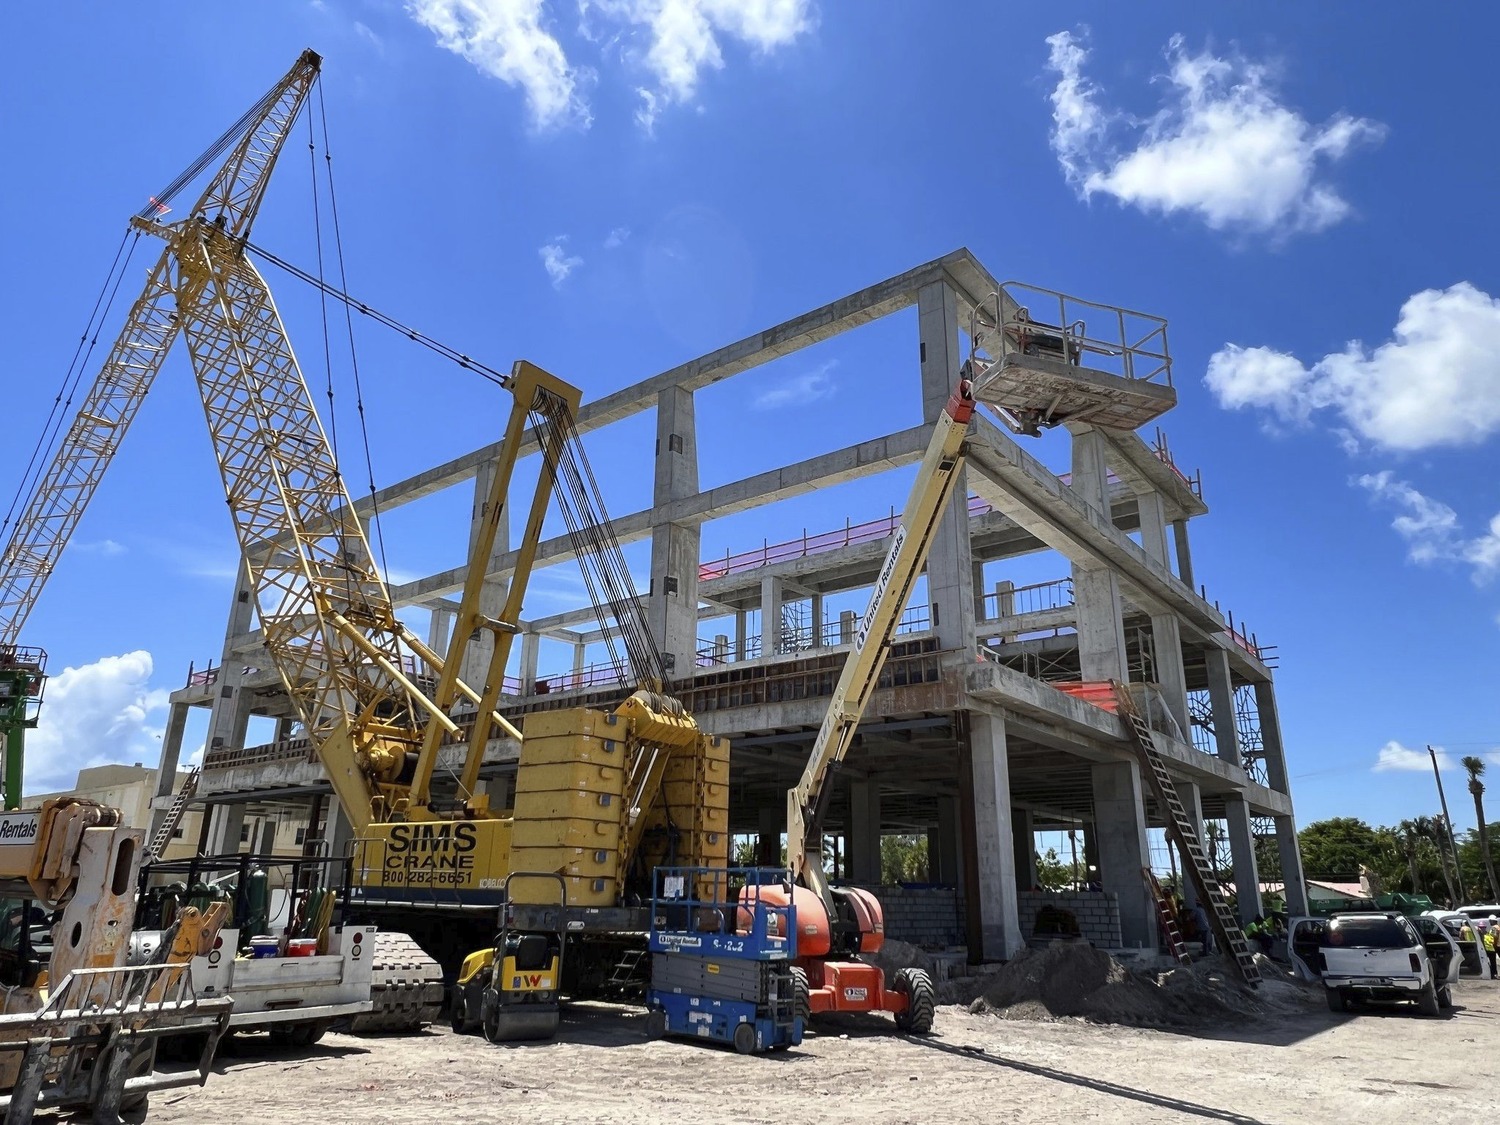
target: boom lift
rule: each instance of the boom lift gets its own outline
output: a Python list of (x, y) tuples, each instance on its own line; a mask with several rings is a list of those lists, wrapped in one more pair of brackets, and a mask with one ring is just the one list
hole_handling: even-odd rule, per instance
[(769, 902), (787, 901), (795, 906), (799, 932), (797, 968), (806, 976), (808, 1015), (834, 1011), (892, 1011), (899, 1029), (921, 1034), (931, 1029), (935, 1002), (932, 982), (923, 970), (901, 969), (888, 985), (881, 968), (859, 957), (879, 952), (884, 940), (882, 909), (876, 896), (861, 888), (832, 888), (824, 869), (822, 823), (832, 791), (830, 776), (847, 755), (868, 702), (875, 689), (902, 611), (908, 602), (963, 463), (963, 446), (975, 405), (970, 383), (962, 380), (939, 417), (902, 514), (902, 519), (878, 574), (870, 599), (798, 784), (788, 792), (787, 862), (796, 885), (786, 895), (777, 887), (760, 888), (760, 897)]

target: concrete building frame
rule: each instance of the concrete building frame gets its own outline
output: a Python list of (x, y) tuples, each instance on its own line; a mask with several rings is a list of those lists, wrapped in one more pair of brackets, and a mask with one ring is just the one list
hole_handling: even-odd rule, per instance
[[(1195, 589), (1188, 523), (1208, 510), (1195, 483), (1134, 431), (1070, 424), (1071, 474), (1054, 474), (1005, 429), (977, 416), (971, 435), (967, 468), (927, 562), (925, 605), (914, 606), (839, 781), (827, 828), (841, 838), (842, 878), (878, 885), (884, 834), (925, 835), (934, 900), (901, 923), (935, 941), (967, 945), (971, 959), (1007, 959), (1026, 943), (1018, 893), (1035, 915), (1036, 831), (1081, 830), (1091, 892), (1106, 899), (1104, 945), (1155, 948), (1159, 934), (1142, 870), (1153, 862), (1152, 833), (1163, 821), (1146, 792), (1119, 717), (1052, 686), (1055, 681), (1112, 679), (1147, 683), (1156, 741), (1190, 810), (1224, 824), (1235, 885), (1246, 889), (1279, 875), (1291, 910), (1305, 909), (1292, 803), (1268, 653)], [(851, 610), (825, 621), (824, 597), (870, 587), (887, 545), (884, 535), (765, 558), (755, 566), (700, 558), (703, 524), (829, 486), (915, 464), (967, 358), (966, 327), (1001, 287), (971, 253), (962, 249), (583, 405), (577, 426), (585, 434), (651, 409), (657, 419), (651, 507), (611, 520), (621, 543), (651, 540), (647, 616), (678, 678), (678, 692), (706, 729), (732, 739), (731, 830), (758, 840), (761, 858), (776, 856), (786, 791), (802, 767), (856, 621)], [(699, 488), (696, 391), (912, 307), (916, 312), (915, 382), (924, 422), (705, 490)], [(216, 812), (213, 838), (226, 845), (246, 804), (271, 800), (330, 804), (321, 768), (295, 729), (288, 699), (252, 625), (249, 592), (241, 582), (230, 606), (219, 667), (196, 673), (172, 696), (160, 776), (174, 777), (190, 708), (210, 709), (199, 801)], [(591, 606), (524, 622), (516, 677), (502, 701), (510, 715), (581, 703), (605, 706), (622, 696), (621, 677), (586, 668), (586, 654), (605, 636)], [(476, 520), (498, 447), (491, 444), (417, 474), (355, 504), (361, 519), (451, 488), (474, 488)], [(443, 651), (464, 569), (461, 565), (394, 586), (395, 604), (431, 612), (430, 644)], [(985, 580), (1012, 559), (1050, 551), (1065, 576), (1037, 586)], [(498, 739), (487, 748), (482, 776), (495, 806), (505, 807), (518, 747)], [(572, 669), (539, 682), (542, 637), (573, 646)], [(499, 549), (489, 567), (489, 596), (499, 604), (514, 566), (514, 552)], [(244, 746), (250, 716), (275, 718), (278, 736), (270, 745)], [(537, 567), (569, 563), (573, 546), (564, 536), (542, 542)], [(334, 815), (314, 816), (308, 846), (317, 838), (348, 839)], [(1244, 919), (1263, 909), (1254, 890), (1238, 899)], [(720, 622), (726, 631), (700, 638), (701, 622)], [(1255, 823), (1274, 825), (1273, 840), (1255, 837)], [(1258, 872), (1258, 856), (1281, 870)]]

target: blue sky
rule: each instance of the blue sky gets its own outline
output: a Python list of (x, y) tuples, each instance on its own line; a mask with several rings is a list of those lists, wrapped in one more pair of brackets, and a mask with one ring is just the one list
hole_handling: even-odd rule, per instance
[[(128, 218), (311, 45), (319, 52), (350, 289), (366, 301), (498, 367), (524, 355), (578, 382), (593, 397), (966, 244), (996, 273), (1167, 316), (1181, 404), (1164, 422), (1180, 465), (1201, 470), (1211, 515), (1195, 523), (1195, 566), (1214, 596), (1280, 652), (1279, 691), (1301, 821), (1348, 813), (1383, 823), (1437, 808), (1430, 775), (1410, 752), (1432, 741), (1453, 756), (1500, 749), (1495, 671), (1500, 651), (1500, 237), (1493, 216), (1500, 166), (1486, 138), (1500, 86), (1487, 50), (1500, 20), (1484, 5), (1455, 6), (1419, 33), (1443, 52), (1414, 52), (1408, 12), (1372, 5), (835, 4), (825, 0), (269, 0), (236, 6), (33, 5), (10, 12), (0, 68), (9, 231), (0, 326), (9, 347), (0, 478), (7, 507)], [(25, 632), (58, 671), (30, 775), (37, 786), (61, 783), (90, 760), (154, 760), (166, 693), (219, 648), (235, 552), (185, 355), (174, 355)], [(700, 395), (705, 485), (917, 422), (910, 320), (900, 318)], [(358, 351), (378, 485), (494, 439), (508, 407), (504, 393), (364, 325)], [(895, 476), (706, 528), (706, 554), (884, 515), (905, 489)], [(411, 575), (458, 562), (469, 499), (453, 494), (399, 513), (387, 526), (393, 569)], [(315, 258), (307, 136), (300, 129), (279, 170), (254, 240), (303, 265)], [(270, 274), (310, 383), (335, 370), (341, 451), (361, 460), (347, 357), (323, 361), (317, 300)], [(643, 455), (654, 435), (649, 413), (589, 443), (614, 512), (644, 505), (645, 473), (608, 472)], [(1473, 819), (1461, 788), (1451, 803), (1460, 827)], [(529, 611), (570, 593), (560, 577)]]

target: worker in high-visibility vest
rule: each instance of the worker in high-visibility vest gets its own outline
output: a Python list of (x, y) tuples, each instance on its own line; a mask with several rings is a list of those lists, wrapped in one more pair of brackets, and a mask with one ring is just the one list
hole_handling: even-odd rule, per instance
[(1497, 940), (1500, 940), (1500, 918), (1495, 915), (1490, 915), (1483, 937), (1484, 947), (1488, 960), (1491, 979), (1495, 979), (1497, 975), (1497, 954), (1500, 950), (1497, 946)]

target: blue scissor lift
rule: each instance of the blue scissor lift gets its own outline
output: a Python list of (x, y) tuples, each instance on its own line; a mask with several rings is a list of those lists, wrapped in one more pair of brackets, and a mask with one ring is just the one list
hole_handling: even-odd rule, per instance
[(730, 1044), (743, 1054), (785, 1049), (801, 1043), (803, 1030), (797, 999), (798, 979), (791, 966), (796, 956), (795, 906), (770, 904), (760, 897), (761, 886), (782, 886), (790, 898), (790, 874), (785, 868), (658, 868), (655, 873), (649, 946), (652, 956), (652, 979), (648, 997), (647, 1036), (683, 1036)]

